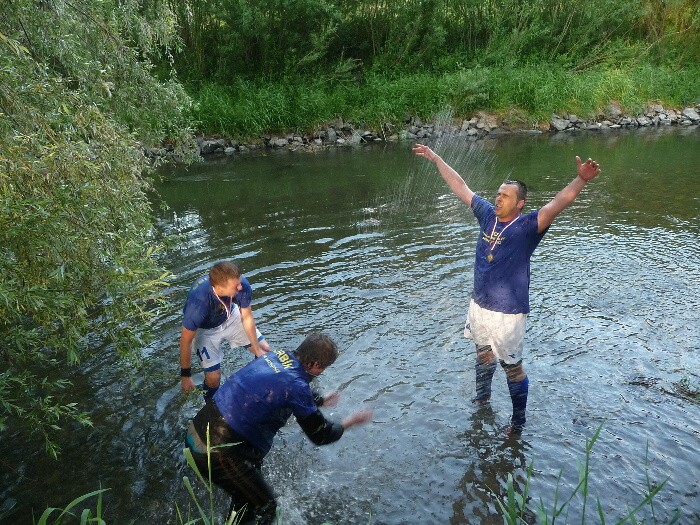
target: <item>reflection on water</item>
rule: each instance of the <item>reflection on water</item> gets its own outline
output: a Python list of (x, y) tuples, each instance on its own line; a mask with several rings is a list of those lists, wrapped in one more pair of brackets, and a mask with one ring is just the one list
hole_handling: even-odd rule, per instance
[[(292, 421), (278, 437), (264, 469), (279, 493), (287, 523), (503, 523), (495, 497), (505, 497), (508, 474), (522, 491), (527, 465), (533, 463), (530, 512), (542, 502), (550, 509), (558, 482), (567, 496), (578, 482), (576, 462), (584, 457), (585, 442), (606, 421), (592, 456), (590, 490), (611, 520), (642, 499), (648, 476), (655, 484), (671, 476), (654, 509), (662, 519), (681, 507), (689, 523), (700, 518), (699, 406), (677, 396), (676, 384), (686, 377), (698, 383), (700, 339), (696, 323), (699, 300), (700, 131), (668, 130), (664, 132), (508, 137), (473, 143), (443, 137), (436, 147), (489, 200), (505, 177), (519, 177), (530, 185), (529, 209), (542, 205), (575, 176), (574, 155), (599, 159), (604, 172), (555, 223), (534, 255), (525, 363), (531, 381), (527, 431), (520, 442), (504, 441), (499, 431), (511, 414), (503, 371), (496, 371), (492, 408), (475, 410), (469, 401), (474, 391), (473, 348), (460, 336), (471, 287), (473, 254), (478, 227), (471, 213), (448, 192), (432, 165), (412, 155), (408, 144), (306, 154), (286, 153), (236, 158), (168, 172), (157, 190), (169, 209), (159, 213), (159, 229), (183, 237), (167, 264), (176, 277), (166, 292), (172, 306), (153, 322), (154, 343), (143, 349), (144, 367), (131, 380), (107, 357), (87, 364), (74, 381), (93, 412), (94, 429), (76, 429), (64, 437), (64, 454), (55, 465), (16, 437), (3, 461), (3, 499), (15, 498), (25, 518), (28, 506), (64, 505), (74, 496), (105, 486), (111, 489), (105, 501), (108, 522), (176, 523), (175, 502), (183, 513), (194, 511), (180, 480), (187, 474), (181, 454), (184, 421), (196, 412), (200, 400), (181, 396), (177, 374), (177, 347), (182, 304), (190, 284), (217, 259), (237, 259), (254, 288), (254, 310), (260, 328), (274, 348), (293, 349), (310, 330), (327, 330), (344, 348), (340, 359), (319, 379), (322, 389), (340, 388), (344, 400), (327, 414), (340, 419), (362, 404), (375, 409), (375, 423), (350, 430), (339, 443), (316, 449)], [(225, 376), (249, 361), (249, 353), (234, 349), (224, 358)], [(226, 507), (226, 498), (217, 492), (215, 505)]]
[[(508, 501), (508, 476), (512, 476), (514, 491), (520, 494), (525, 493), (527, 464), (526, 456), (530, 449), (527, 439), (503, 439), (499, 434), (499, 426), (493, 409), (489, 406), (482, 406), (475, 409), (469, 419), (469, 428), (458, 438), (463, 444), (464, 456), (459, 459), (465, 472), (457, 487), (463, 496), (457, 498), (453, 504), (453, 514), (448, 522), (453, 525), (475, 523), (501, 525), (503, 520), (496, 498), (504, 502)], [(523, 517), (530, 523), (534, 523), (533, 512), (527, 512)], [(447, 461), (448, 457), (440, 460)]]

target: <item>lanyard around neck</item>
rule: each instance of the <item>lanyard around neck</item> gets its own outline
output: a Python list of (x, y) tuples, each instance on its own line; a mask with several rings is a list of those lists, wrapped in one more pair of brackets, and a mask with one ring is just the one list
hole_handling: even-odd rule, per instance
[(229, 305), (227, 306), (215, 291), (213, 287), (212, 286), (212, 291), (215, 296), (226, 312), (226, 319), (228, 320), (231, 314), (232, 306), (232, 298), (229, 299)]
[[(501, 230), (493, 241), (493, 242), (489, 244), (489, 250), (492, 252), (494, 249), (503, 232), (504, 232), (521, 217), (519, 215)], [(497, 223), (498, 223), (498, 218), (496, 217), (492, 231), (491, 235), (490, 235), (489, 239), (493, 239), (493, 237)]]

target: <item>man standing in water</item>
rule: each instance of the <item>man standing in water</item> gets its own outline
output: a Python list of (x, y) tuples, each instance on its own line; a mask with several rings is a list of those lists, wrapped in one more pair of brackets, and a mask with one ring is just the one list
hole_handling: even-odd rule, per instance
[[(371, 421), (372, 411), (361, 410), (352, 414), (340, 422), (329, 421), (319, 410), (319, 406), (335, 406), (339, 398), (337, 391), (324, 396), (312, 390), (309, 383), (335, 361), (339, 353), (336, 343), (325, 333), (312, 333), (306, 337), (294, 352), (272, 351), (246, 365), (227, 380), (214, 396), (212, 402), (206, 404), (189, 423), (185, 441), (201, 474), (207, 480), (210, 467), (212, 481), (232, 495), (230, 512), (236, 511), (236, 523), (272, 524), (276, 514), (275, 494), (262, 474), (262, 461), (271, 448), (274, 436), (284, 426), (291, 415), (295, 416), (303, 431), (315, 445), (325, 445), (338, 441), (348, 428)], [(207, 455), (207, 434), (209, 438), (210, 451)]]
[(230, 262), (218, 262), (210, 270), (208, 275), (197, 280), (190, 290), (184, 307), (180, 343), (181, 387), (184, 392), (192, 391), (196, 388), (191, 376), (191, 361), (194, 350), (204, 371), (204, 399), (209, 400), (220, 386), (222, 353), (220, 346), (224, 340), (228, 341), (231, 348), (246, 347), (256, 358), (263, 355), (271, 349), (256, 327), (251, 305), (252, 297), (252, 288), (237, 266)]
[(413, 148), (414, 153), (435, 163), (440, 174), (454, 194), (471, 209), (478, 221), (481, 229), (477, 243), (474, 273), (474, 286), (465, 327), (465, 336), (473, 339), (476, 346), (476, 396), (473, 401), (476, 405), (490, 402), (492, 380), (498, 360), (505, 371), (513, 409), (510, 423), (506, 430), (508, 436), (518, 436), (525, 425), (529, 381), (522, 364), (522, 355), (526, 316), (529, 312), (530, 258), (554, 219), (575, 200), (586, 184), (601, 172), (598, 163), (589, 158), (584, 164), (577, 155), (577, 176), (549, 202), (538, 210), (522, 214), (527, 192), (526, 184), (516, 180), (507, 180), (500, 186), (493, 205), (472, 191), (461, 176), (430, 148), (418, 143)]

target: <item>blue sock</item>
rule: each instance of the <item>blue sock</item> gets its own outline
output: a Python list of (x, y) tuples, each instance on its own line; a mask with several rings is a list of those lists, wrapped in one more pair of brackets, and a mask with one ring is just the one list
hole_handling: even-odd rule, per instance
[(524, 380), (516, 382), (507, 381), (513, 407), (513, 414), (511, 420), (511, 424), (518, 426), (524, 426), (526, 419), (525, 415), (528, 395), (529, 380), (527, 375)]
[(218, 389), (218, 385), (217, 387), (212, 387), (208, 386), (205, 382), (201, 386), (202, 389), (205, 402), (206, 402), (213, 398), (214, 395)]

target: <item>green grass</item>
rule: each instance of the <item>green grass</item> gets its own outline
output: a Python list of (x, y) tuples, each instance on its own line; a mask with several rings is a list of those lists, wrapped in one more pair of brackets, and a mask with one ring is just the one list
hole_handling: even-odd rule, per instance
[(637, 114), (653, 101), (671, 108), (700, 103), (700, 67), (675, 70), (665, 67), (637, 66), (626, 69), (612, 68), (574, 72), (555, 64), (526, 64), (516, 67), (476, 67), (439, 75), (424, 73), (390, 77), (370, 73), (359, 81), (336, 83), (313, 82), (298, 80), (259, 83), (240, 81), (231, 86), (207, 84), (192, 93), (196, 105), (193, 116), (201, 133), (245, 140), (269, 133), (294, 132), (310, 132), (338, 116), (351, 121), (357, 127), (380, 129), (385, 122), (400, 124), (407, 115), (416, 116), (426, 120), (449, 107), (456, 118), (469, 118), (479, 111), (501, 114), (517, 113), (525, 123), (532, 125), (548, 121), (552, 113), (574, 113), (583, 118), (592, 118), (601, 113), (610, 103), (615, 102), (626, 112)]

